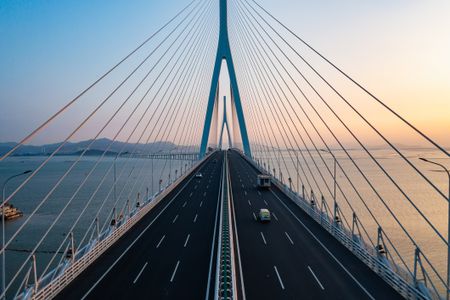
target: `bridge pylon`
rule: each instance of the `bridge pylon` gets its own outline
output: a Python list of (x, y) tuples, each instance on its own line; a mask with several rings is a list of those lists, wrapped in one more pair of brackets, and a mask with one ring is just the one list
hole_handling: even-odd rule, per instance
[(219, 144), (219, 148), (222, 148), (223, 133), (225, 128), (226, 128), (228, 137), (228, 142), (229, 148), (232, 148), (231, 132), (230, 131), (229, 124), (227, 119), (226, 104), (226, 96), (224, 96), (223, 99), (224, 106), (223, 113), (223, 119), (221, 128), (220, 133)]
[[(219, 38), (216, 59), (211, 84), (203, 131), (200, 149), (200, 157), (203, 157), (206, 153), (211, 126), (213, 111), (215, 103), (219, 99), (216, 96), (218, 86), (218, 82), (221, 69), (222, 61), (225, 60), (227, 64), (231, 85), (232, 101), (231, 105), (235, 106), (236, 113), (242, 140), (243, 150), (248, 157), (251, 157), (251, 151), (244, 117), (237, 79), (232, 57), (228, 35), (227, 8), (227, 0), (220, 0), (220, 25)], [(237, 126), (234, 123), (233, 126)]]

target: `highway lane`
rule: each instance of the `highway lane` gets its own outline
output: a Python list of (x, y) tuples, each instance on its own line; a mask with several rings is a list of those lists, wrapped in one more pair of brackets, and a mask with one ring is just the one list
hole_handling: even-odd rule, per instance
[(146, 216), (129, 232), (63, 291), (57, 296), (60, 299), (205, 299), (209, 287), (210, 295), (214, 288), (214, 279), (216, 246), (219, 196), (222, 167), (223, 153), (215, 153), (199, 170), (203, 175), (203, 179), (188, 178)]
[[(245, 292), (247, 299), (403, 299), (379, 277), (367, 267), (290, 200), (280, 191), (274, 187), (266, 191), (259, 191), (256, 187), (256, 181), (257, 171), (236, 152), (230, 151), (230, 167), (234, 208)], [(268, 208), (272, 213), (272, 221), (268, 224), (262, 224), (256, 221), (256, 215), (260, 208)]]

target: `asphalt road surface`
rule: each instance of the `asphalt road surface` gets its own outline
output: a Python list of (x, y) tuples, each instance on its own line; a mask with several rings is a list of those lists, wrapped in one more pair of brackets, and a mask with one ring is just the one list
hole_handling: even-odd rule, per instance
[[(246, 299), (402, 299), (402, 297), (306, 214), (279, 190), (273, 186), (268, 190), (259, 190), (255, 187), (258, 171), (235, 151), (229, 151), (230, 170), (232, 185), (233, 202), (239, 247), (240, 262), (245, 290)], [(260, 208), (268, 208), (272, 214), (272, 219), (270, 223), (263, 224), (256, 221), (256, 216)]]
[(203, 174), (203, 179), (198, 179), (191, 175), (162, 201), (124, 236), (64, 290), (58, 295), (57, 299), (208, 299), (214, 289), (216, 241), (217, 237), (218, 208), (222, 170), (223, 152), (217, 152), (197, 170)]

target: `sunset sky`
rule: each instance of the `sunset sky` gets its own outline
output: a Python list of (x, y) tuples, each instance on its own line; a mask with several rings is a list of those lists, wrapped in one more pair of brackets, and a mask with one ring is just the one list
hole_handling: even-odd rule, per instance
[[(3, 0), (0, 7), (0, 142), (18, 141), (42, 122), (170, 18), (189, 2), (185, 0), (157, 1), (138, 0), (132, 1), (101, 1), (51, 0), (47, 1)], [(348, 0), (337, 1), (259, 0), (263, 5), (282, 21), (398, 112), (441, 144), (450, 148), (450, 1), (395, 0), (367, 1)], [(35, 141), (39, 143), (55, 142), (53, 135)]]

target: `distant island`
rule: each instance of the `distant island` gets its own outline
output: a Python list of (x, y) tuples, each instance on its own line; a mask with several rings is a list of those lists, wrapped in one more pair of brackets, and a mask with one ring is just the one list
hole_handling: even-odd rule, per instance
[[(60, 149), (56, 155), (63, 156), (79, 155), (86, 150), (85, 155), (88, 156), (97, 156), (101, 155), (106, 151), (105, 155), (110, 156), (115, 156), (119, 153), (123, 154), (136, 153), (152, 153), (160, 151), (167, 152), (176, 149), (176, 151), (193, 151), (194, 147), (192, 146), (178, 146), (170, 142), (163, 142), (163, 141), (144, 144), (126, 143), (118, 141), (113, 141), (107, 138), (103, 138), (94, 141), (90, 147), (89, 144), (91, 144), (92, 140), (81, 141), (79, 142), (68, 142)], [(16, 150), (11, 156), (47, 156), (54, 152), (62, 143), (53, 143), (55, 144), (38, 145), (23, 145)], [(18, 143), (11, 142), (6, 143), (0, 143), (0, 155), (3, 155), (15, 147)]]

